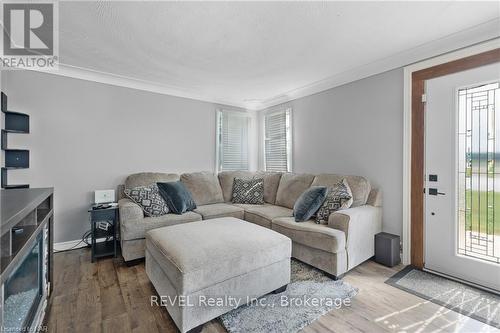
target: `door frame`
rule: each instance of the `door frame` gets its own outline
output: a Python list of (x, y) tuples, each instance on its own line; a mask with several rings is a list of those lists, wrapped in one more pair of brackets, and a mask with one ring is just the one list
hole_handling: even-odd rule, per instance
[(425, 151), (424, 147), (425, 139), (425, 103), (421, 100), (425, 90), (425, 81), (434, 78), (467, 70), (489, 64), (500, 62), (500, 39), (494, 40), (405, 67), (404, 72), (404, 135), (403, 202), (403, 263), (412, 265), (420, 269), (424, 268), (424, 191), (425, 181), (424, 177), (425, 171)]

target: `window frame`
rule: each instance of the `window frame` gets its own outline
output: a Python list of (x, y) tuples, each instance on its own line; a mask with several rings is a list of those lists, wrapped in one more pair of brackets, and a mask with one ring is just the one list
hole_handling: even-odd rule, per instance
[(263, 163), (262, 168), (264, 171), (268, 171), (266, 163), (266, 130), (265, 126), (266, 122), (266, 117), (282, 113), (288, 113), (287, 117), (288, 119), (288, 129), (286, 141), (287, 153), (287, 171), (279, 171), (282, 172), (293, 172), (293, 108), (288, 105), (281, 105), (283, 106), (274, 107), (265, 111), (262, 114), (261, 125), (262, 135), (261, 133), (262, 145), (261, 143), (262, 155), (261, 153)]
[(218, 173), (225, 171), (235, 171), (233, 170), (225, 170), (221, 169), (223, 164), (221, 160), (221, 147), (222, 149), (221, 141), (221, 137), (222, 133), (220, 130), (220, 125), (221, 115), (224, 113), (236, 114), (240, 117), (246, 118), (247, 122), (247, 168), (238, 170), (239, 171), (250, 171), (251, 162), (250, 160), (251, 156), (250, 147), (251, 149), (250, 140), (252, 136), (251, 131), (252, 126), (251, 123), (252, 119), (250, 114), (246, 111), (239, 110), (227, 108), (217, 108), (215, 114), (215, 120), (216, 134), (215, 138), (216, 142), (215, 153), (215, 172)]

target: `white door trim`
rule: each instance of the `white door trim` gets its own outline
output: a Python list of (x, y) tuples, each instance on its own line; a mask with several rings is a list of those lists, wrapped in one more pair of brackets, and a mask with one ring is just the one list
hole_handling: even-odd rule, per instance
[(410, 206), (411, 198), (411, 102), (412, 74), (413, 72), (477, 54), (498, 48), (500, 48), (500, 37), (495, 39), (451, 52), (404, 67), (404, 92), (403, 145), (403, 229), (402, 242), (403, 264), (407, 265), (410, 264), (411, 244), (411, 226), (410, 228), (411, 212)]

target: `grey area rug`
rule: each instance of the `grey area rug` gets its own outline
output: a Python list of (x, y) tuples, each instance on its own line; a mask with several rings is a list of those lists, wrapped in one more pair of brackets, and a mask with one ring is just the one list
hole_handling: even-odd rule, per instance
[(408, 266), (387, 280), (386, 283), (390, 285), (408, 292), (459, 313), (487, 324), (500, 329), (500, 297), (494, 294), (427, 272), (419, 270), (411, 266)]
[(319, 270), (298, 261), (292, 259), (291, 266), (291, 282), (284, 293), (266, 295), (257, 303), (243, 306), (219, 317), (223, 325), (229, 333), (259, 333), (288, 332), (293, 333), (298, 331), (328, 312), (337, 308), (349, 305), (350, 299), (357, 294), (357, 289), (341, 280), (335, 282)]

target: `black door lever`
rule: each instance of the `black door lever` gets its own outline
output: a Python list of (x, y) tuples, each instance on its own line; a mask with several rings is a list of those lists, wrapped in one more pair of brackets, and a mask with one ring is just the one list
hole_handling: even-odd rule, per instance
[(440, 192), (439, 193), (437, 188), (436, 188), (429, 188), (429, 195), (435, 195), (433, 196), (440, 195), (445, 195), (445, 193)]

